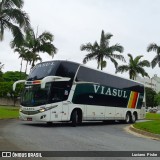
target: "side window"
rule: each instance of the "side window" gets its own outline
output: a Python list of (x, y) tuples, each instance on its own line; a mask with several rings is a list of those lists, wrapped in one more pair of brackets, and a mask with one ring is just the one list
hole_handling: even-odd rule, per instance
[(63, 101), (64, 97), (63, 98), (64, 89), (62, 88), (52, 87), (51, 91), (51, 95), (50, 98), (51, 102), (56, 102)]
[(53, 85), (52, 86), (50, 92), (50, 96), (49, 100), (52, 104), (54, 102), (58, 102), (62, 101), (67, 100), (68, 96), (69, 96), (70, 90), (71, 87), (69, 83), (63, 82), (55, 82), (51, 84)]
[(115, 87), (116, 88), (129, 90), (142, 93), (144, 92), (144, 88), (143, 85), (141, 85), (135, 82), (119, 77), (106, 73), (105, 73), (91, 69), (81, 66), (78, 72), (76, 79), (77, 82), (81, 81), (90, 82), (98, 83), (105, 86)]

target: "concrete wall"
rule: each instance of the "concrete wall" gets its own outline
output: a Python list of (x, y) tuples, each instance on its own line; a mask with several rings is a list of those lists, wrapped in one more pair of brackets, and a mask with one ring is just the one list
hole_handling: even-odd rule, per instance
[[(10, 98), (0, 98), (0, 105), (3, 106), (7, 106), (5, 105), (10, 106), (14, 106), (14, 103), (12, 99)], [(19, 106), (20, 105), (19, 100), (18, 100), (15, 105), (15, 106)]]

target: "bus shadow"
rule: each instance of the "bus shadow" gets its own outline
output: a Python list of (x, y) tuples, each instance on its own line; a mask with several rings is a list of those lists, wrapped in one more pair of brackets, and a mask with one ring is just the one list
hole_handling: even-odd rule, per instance
[[(55, 122), (51, 124), (43, 123), (35, 123), (31, 122), (33, 123), (23, 123), (22, 125), (34, 127), (44, 127), (48, 128), (53, 127), (53, 128), (60, 127), (72, 127), (74, 128), (70, 122)], [(107, 122), (97, 121), (86, 121), (80, 124), (77, 124), (76, 128), (77, 127), (82, 127), (97, 126), (104, 126), (115, 125), (119, 125), (123, 124), (124, 126), (124, 123), (117, 121), (113, 122), (112, 120), (112, 122), (108, 121)]]

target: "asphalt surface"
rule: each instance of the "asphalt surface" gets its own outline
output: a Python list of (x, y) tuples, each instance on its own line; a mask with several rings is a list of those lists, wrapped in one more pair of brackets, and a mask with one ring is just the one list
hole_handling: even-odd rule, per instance
[[(160, 151), (160, 141), (146, 138), (142, 137), (138, 137), (135, 135), (127, 132), (124, 128), (129, 125), (116, 123), (108, 124), (104, 124), (101, 122), (87, 122), (77, 127), (71, 127), (71, 125), (67, 123), (56, 123), (51, 126), (47, 126), (47, 124), (43, 123), (39, 123), (25, 122), (17, 120), (13, 120), (3, 121), (2, 119), (0, 127), (0, 150), (3, 151), (7, 150), (22, 151), (151, 151)], [(109, 158), (111, 157), (95, 158), (76, 158), (72, 157), (72, 158), (67, 157), (59, 158), (54, 157), (45, 159), (49, 159), (68, 159), (66, 160), (73, 159), (84, 160), (111, 159), (121, 160), (130, 159), (151, 159), (153, 158), (141, 157), (133, 157), (127, 158), (121, 157)], [(160, 159), (160, 158), (155, 157), (152, 159)]]

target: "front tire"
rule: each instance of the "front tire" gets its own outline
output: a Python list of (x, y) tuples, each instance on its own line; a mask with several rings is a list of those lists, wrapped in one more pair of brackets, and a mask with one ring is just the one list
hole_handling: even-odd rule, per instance
[(72, 112), (71, 118), (72, 126), (75, 127), (77, 126), (78, 120), (78, 115), (76, 110)]

